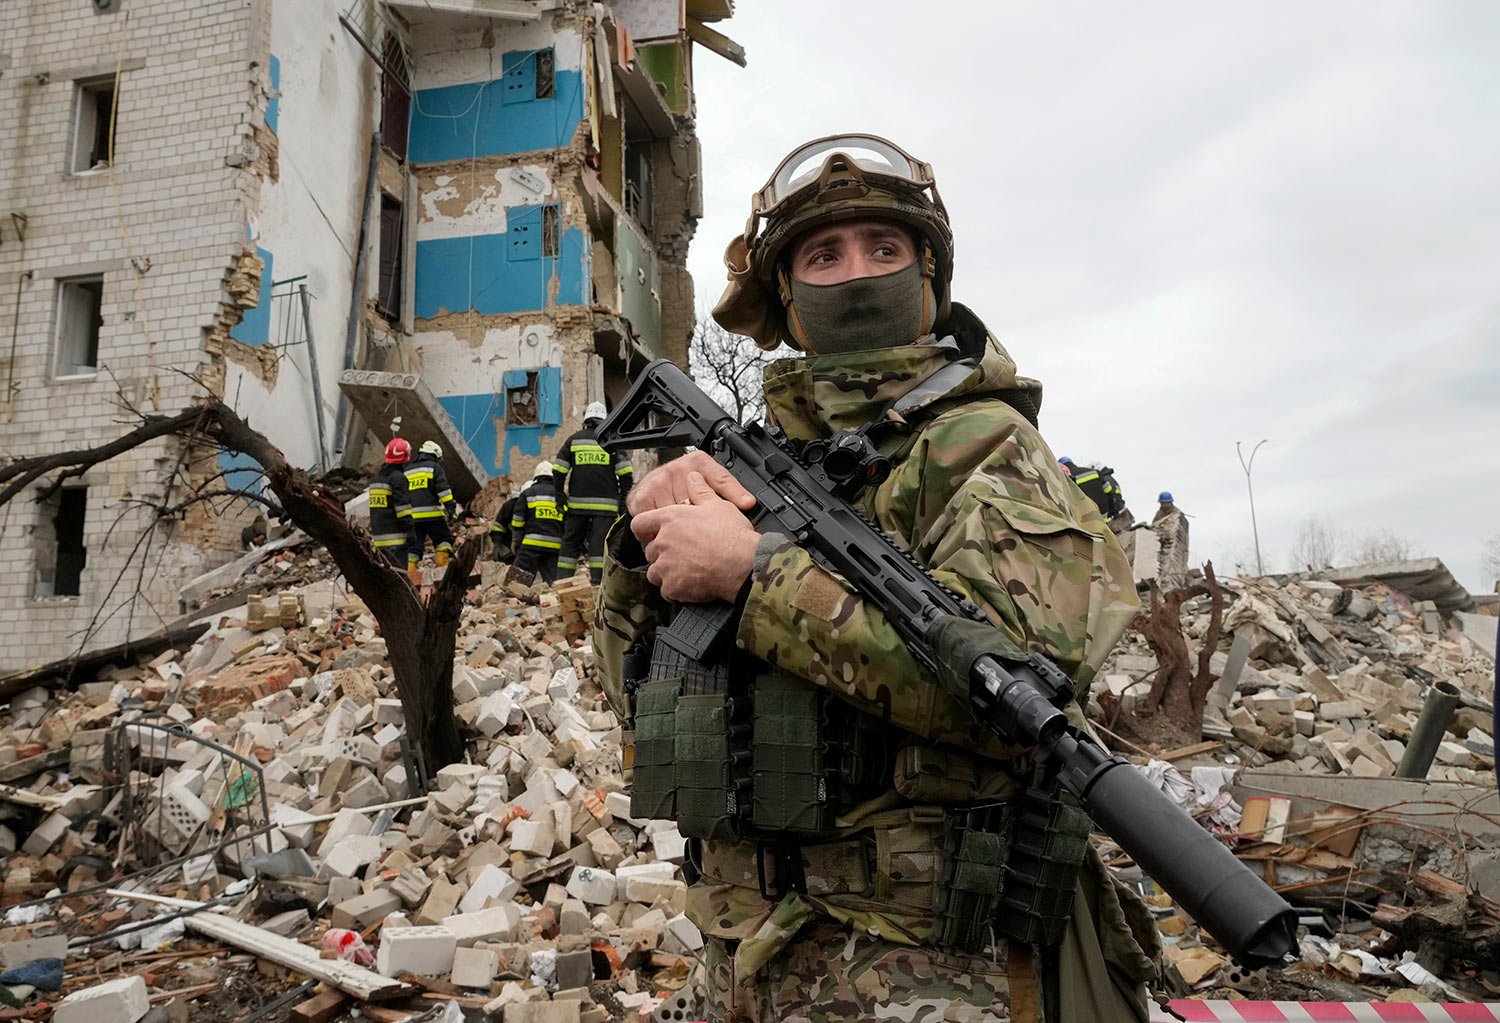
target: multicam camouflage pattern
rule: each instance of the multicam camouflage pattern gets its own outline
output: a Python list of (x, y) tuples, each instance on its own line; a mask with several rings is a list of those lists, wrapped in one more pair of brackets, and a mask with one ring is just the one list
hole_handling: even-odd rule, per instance
[(914, 1023), (961, 1021), (968, 1023), (1005, 1023), (1012, 1019), (1008, 957), (949, 956), (931, 949), (908, 947), (852, 933), (836, 924), (825, 922), (810, 926), (785, 948), (785, 953), (746, 984), (735, 984), (735, 961), (724, 942), (710, 938), (703, 953), (711, 1000), (706, 1012), (710, 1020), (779, 1021), (783, 1023), (841, 1023), (856, 1020), (892, 1020)]
[[(1040, 385), (1016, 377), (1014, 364), (997, 341), (991, 339), (974, 374), (938, 399), (947, 407), (922, 429), (909, 454), (863, 502), (878, 524), (956, 591), (978, 604), (1012, 641), (1052, 657), (1086, 687), (1139, 606), (1127, 561), (1096, 508), (1068, 479), (1035, 429), (1008, 404), (989, 395), (1022, 385), (1039, 398)], [(817, 565), (807, 552), (788, 543), (771, 557), (754, 582), (737, 639), (746, 650), (918, 735), (1001, 756), (1007, 753), (921, 670), (885, 616)], [(941, 348), (919, 344), (858, 355), (780, 360), (767, 369), (766, 392), (770, 414), (790, 438), (812, 439), (867, 422), (947, 360)], [(957, 396), (971, 399), (948, 407)]]
[[(948, 585), (977, 604), (1013, 642), (1052, 657), (1086, 686), (1139, 606), (1126, 559), (1095, 507), (1065, 476), (1036, 430), (998, 394), (1023, 389), (1039, 404), (1041, 385), (1017, 376), (1014, 364), (998, 342), (990, 338), (974, 371), (956, 387), (931, 399), (939, 404), (885, 482), (864, 496), (864, 510)], [(689, 891), (688, 914), (708, 936), (734, 945), (730, 962), (738, 996), (759, 1013), (738, 1018), (836, 1020), (880, 1018), (913, 1019), (1007, 1019), (1004, 972), (983, 980), (976, 1001), (964, 1001), (956, 985), (951, 1008), (912, 1003), (884, 978), (935, 954), (919, 947), (931, 934), (932, 893), (935, 838), (891, 852), (894, 827), (941, 815), (941, 807), (907, 807), (894, 791), (843, 816), (838, 837), (876, 829), (886, 850), (871, 876), (906, 880), (903, 891), (838, 891), (765, 899), (742, 862), (739, 878), (710, 873)], [(882, 613), (817, 564), (806, 551), (786, 542), (754, 576), (736, 640), (747, 651), (918, 737), (1002, 761), (1012, 756), (919, 666)], [(942, 348), (921, 343), (873, 352), (779, 361), (767, 369), (765, 386), (770, 417), (794, 440), (812, 439), (866, 424), (948, 361)], [(1149, 917), (1091, 855), (1057, 973), (1080, 989), (1064, 996), (1087, 1005), (1085, 1016), (1062, 1012), (1062, 1019), (1145, 1020), (1144, 981), (1153, 974), (1157, 945)], [(619, 660), (634, 638), (655, 626), (662, 606), (643, 573), (609, 562), (598, 607), (594, 640), (606, 692), (616, 707), (623, 707)], [(829, 968), (853, 932), (869, 951), (846, 971)], [(808, 973), (787, 965), (804, 945), (830, 965)], [(808, 1002), (810, 977), (836, 974), (835, 980), (814, 986), (827, 999)], [(873, 991), (867, 1004), (854, 997), (859, 990)], [(816, 937), (837, 924), (836, 937)], [(997, 762), (991, 776), (1009, 777)]]

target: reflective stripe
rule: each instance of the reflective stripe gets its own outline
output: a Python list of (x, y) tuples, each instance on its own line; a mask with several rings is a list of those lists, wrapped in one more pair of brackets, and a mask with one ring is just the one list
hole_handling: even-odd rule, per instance
[(443, 490), (439, 492), (439, 498), (440, 502), (447, 503), (454, 500), (452, 495), (451, 490)]
[(409, 506), (403, 504), (397, 506), (396, 514), (398, 518), (411, 517), (412, 512)]
[(618, 511), (618, 501), (603, 499), (591, 499), (586, 501), (575, 499), (570, 501), (567, 507), (569, 511), (614, 513)]
[(499, 522), (493, 522), (490, 528), (490, 532), (495, 533), (508, 533), (510, 530), (506, 526)]
[(559, 569), (569, 571), (576, 569), (577, 563), (576, 558), (568, 558), (559, 556), (557, 563)]
[(633, 467), (629, 463), (616, 468), (616, 475), (620, 475), (633, 474)]
[(416, 510), (409, 511), (410, 516), (415, 519), (427, 520), (428, 519), (441, 519), (446, 517), (444, 509), (439, 508), (424, 508)]
[(405, 545), (408, 539), (405, 534), (380, 534), (373, 537), (373, 546), (378, 548)]
[(1074, 477), (1074, 482), (1080, 485), (1085, 482), (1089, 482), (1099, 478), (1100, 474), (1096, 472), (1084, 476), (1078, 477)]
[(555, 538), (543, 537), (528, 535), (523, 538), (522, 545), (561, 550), (561, 541)]
[(595, 559), (591, 558), (588, 563), (588, 567), (592, 569), (602, 569), (604, 565), (604, 558)]
[(454, 550), (453, 544), (444, 541), (436, 546), (435, 551), (452, 553)]

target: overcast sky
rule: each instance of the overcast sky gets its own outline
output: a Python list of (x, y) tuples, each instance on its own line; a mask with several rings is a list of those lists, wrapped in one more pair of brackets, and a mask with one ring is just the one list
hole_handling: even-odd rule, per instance
[(824, 134), (859, 130), (887, 136), (933, 166), (957, 236), (955, 298), (974, 308), (1028, 373), (1046, 384), (1041, 430), (1056, 453), (1113, 465), (1137, 516), (1151, 516), (1158, 490), (1169, 489), (1192, 518), (1193, 555), (1229, 569), (1251, 549), (1250, 512), (1234, 442), (1269, 438), (1253, 464), (1261, 542), (1268, 569), (1285, 570), (1300, 521), (1316, 514), (1352, 538), (1384, 529), (1408, 538), (1418, 553), (1440, 556), (1470, 589), (1489, 590), (1479, 571), (1482, 543), (1500, 529), (1500, 2), (1145, 2), (1132, 4), (937, 0), (928, 3), (743, 0), (721, 29), (748, 48), (745, 70), (698, 48), (695, 65), (706, 209), (689, 257), (702, 306), (721, 293), (723, 244), (744, 227), (750, 194), (797, 143)]

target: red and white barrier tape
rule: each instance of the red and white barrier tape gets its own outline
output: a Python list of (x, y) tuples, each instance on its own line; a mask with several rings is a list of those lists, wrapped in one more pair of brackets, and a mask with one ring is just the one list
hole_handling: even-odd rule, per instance
[[(1190, 1023), (1500, 1023), (1500, 1003), (1364, 1003), (1340, 1002), (1187, 1000), (1171, 1001), (1171, 1009)], [(1173, 1023), (1173, 1017), (1156, 1008), (1151, 1015), (1151, 1023)]]

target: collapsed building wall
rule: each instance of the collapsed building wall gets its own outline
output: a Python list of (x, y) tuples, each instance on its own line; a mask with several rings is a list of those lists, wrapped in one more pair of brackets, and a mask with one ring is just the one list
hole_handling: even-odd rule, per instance
[[(254, 7), (219, 8), (179, 0), (142, 6), (129, 17), (95, 15), (87, 4), (11, 3), (0, 14), (0, 45), (9, 65), (0, 83), (0, 212), (6, 214), (0, 254), (0, 290), (6, 294), (2, 319), (15, 342), (3, 368), (7, 387), (0, 423), (0, 444), (10, 458), (95, 445), (124, 432), (134, 413), (176, 412), (201, 392), (205, 336), (239, 300), (225, 290), (226, 278), (246, 248), (245, 211), (238, 197), (262, 97), (255, 55), (268, 27)], [(153, 629), (176, 614), (178, 581), (215, 557), (216, 538), (175, 520), (156, 522), (152, 504), (169, 503), (165, 485), (184, 460), (182, 444), (164, 439), (91, 469), (39, 504), (39, 487), (0, 508), (0, 604), (15, 632), (0, 660), (9, 668), (52, 658), (69, 649), (109, 645)]]

